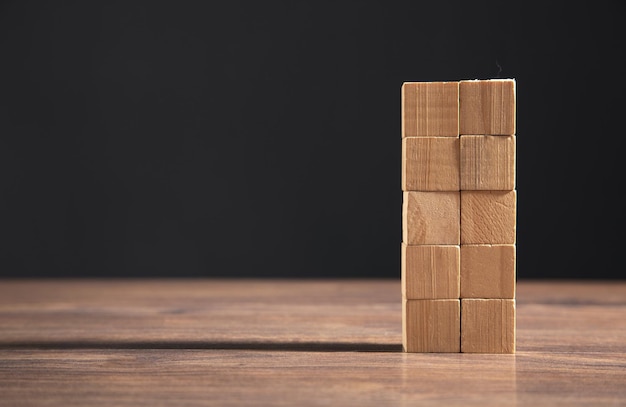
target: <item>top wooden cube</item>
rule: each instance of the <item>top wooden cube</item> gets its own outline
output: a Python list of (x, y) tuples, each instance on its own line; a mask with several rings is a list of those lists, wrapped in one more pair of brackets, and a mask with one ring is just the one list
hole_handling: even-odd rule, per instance
[(503, 80), (483, 80), (461, 81), (459, 85), (459, 129), (461, 135), (515, 135), (515, 81), (511, 79)]
[(402, 86), (402, 137), (457, 137), (459, 133), (459, 82), (405, 82)]

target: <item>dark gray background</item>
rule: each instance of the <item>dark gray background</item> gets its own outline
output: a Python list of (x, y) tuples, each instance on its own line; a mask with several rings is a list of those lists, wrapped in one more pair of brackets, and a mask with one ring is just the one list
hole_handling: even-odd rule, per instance
[(518, 151), (518, 278), (622, 278), (623, 178), (624, 54), (622, 13), (618, 2), (518, 2), (372, 1), (346, 2), (290, 1), (268, 2), (110, 1), (2, 1), (0, 7), (0, 277), (144, 277), (246, 276), (251, 277), (399, 277), (401, 229), (400, 157), (400, 90), (401, 82), (505, 77), (517, 79)]

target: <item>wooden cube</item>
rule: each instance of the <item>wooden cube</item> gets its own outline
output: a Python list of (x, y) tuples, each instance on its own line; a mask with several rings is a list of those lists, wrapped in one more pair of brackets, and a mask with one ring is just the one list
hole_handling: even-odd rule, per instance
[(402, 137), (440, 136), (447, 137), (457, 137), (459, 133), (458, 125), (459, 117), (459, 82), (406, 82), (402, 85), (401, 98), (402, 120)]
[(516, 237), (516, 190), (511, 191), (461, 191), (461, 244), (514, 244)]
[(424, 244), (439, 245), (458, 245), (460, 240), (460, 192), (438, 192), (404, 191), (403, 196), (403, 242), (409, 245), (420, 245)]
[(460, 175), (460, 151), (458, 138), (444, 137), (411, 137), (402, 139), (402, 190), (407, 191), (411, 190), (424, 191), (458, 191)]
[(409, 300), (403, 299), (403, 312), (402, 316), (403, 328), (403, 348), (405, 352), (460, 352), (460, 300), (456, 299), (442, 300)]
[(515, 245), (462, 245), (460, 249), (461, 259), (460, 264), (461, 298), (506, 299), (514, 299), (515, 295), (516, 273), (515, 274), (516, 249)]
[(511, 299), (461, 299), (461, 352), (470, 353), (515, 353), (516, 317), (515, 300)]
[(515, 81), (511, 79), (503, 80), (483, 80), (461, 81), (459, 85), (459, 126), (461, 135), (515, 135)]
[(460, 294), (460, 251), (459, 246), (449, 245), (426, 245), (410, 246), (402, 243), (401, 268), (402, 294), (405, 299), (458, 299)]
[(515, 190), (515, 136), (470, 136), (460, 136), (460, 189), (465, 190)]

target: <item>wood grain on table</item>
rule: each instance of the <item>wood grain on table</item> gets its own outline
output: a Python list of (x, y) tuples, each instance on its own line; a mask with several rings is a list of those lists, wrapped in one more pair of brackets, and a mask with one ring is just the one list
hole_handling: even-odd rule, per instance
[(401, 306), (400, 281), (389, 280), (0, 280), (0, 406), (101, 406), (302, 405), (375, 406), (400, 405), (568, 405), (626, 405), (626, 282), (517, 282), (517, 355), (455, 354), (406, 354), (401, 352)]

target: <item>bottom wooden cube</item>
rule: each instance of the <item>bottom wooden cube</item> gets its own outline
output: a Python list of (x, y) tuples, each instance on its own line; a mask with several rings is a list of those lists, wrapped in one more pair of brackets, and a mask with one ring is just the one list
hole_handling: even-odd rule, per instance
[(460, 352), (460, 300), (453, 299), (439, 300), (411, 300), (403, 299), (403, 313), (402, 317), (403, 327), (403, 348), (405, 352)]
[(461, 352), (470, 353), (515, 353), (515, 328), (516, 312), (514, 299), (462, 299), (461, 304)]

